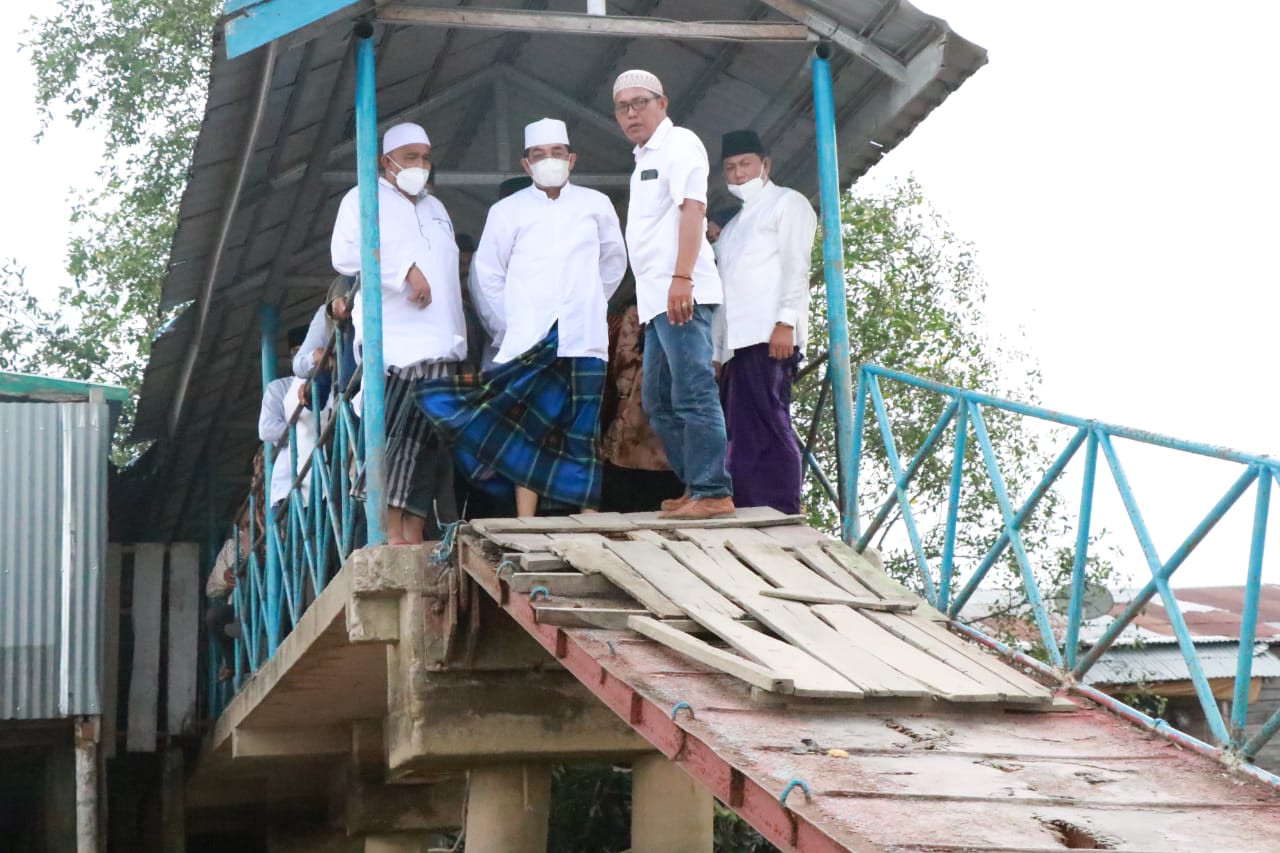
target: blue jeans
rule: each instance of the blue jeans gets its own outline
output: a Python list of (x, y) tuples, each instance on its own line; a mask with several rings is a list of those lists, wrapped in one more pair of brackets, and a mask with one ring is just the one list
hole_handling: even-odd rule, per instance
[(714, 306), (695, 304), (693, 320), (681, 326), (672, 325), (664, 312), (645, 323), (642, 397), (644, 410), (654, 431), (662, 442), (672, 469), (693, 498), (725, 497), (733, 494), (731, 479), (726, 470), (726, 430), (713, 368), (712, 321)]

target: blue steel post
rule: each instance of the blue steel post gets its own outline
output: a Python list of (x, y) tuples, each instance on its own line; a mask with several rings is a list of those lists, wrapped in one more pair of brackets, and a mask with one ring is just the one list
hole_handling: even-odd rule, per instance
[(372, 25), (362, 21), (356, 27), (355, 34), (358, 40), (355, 103), (359, 204), (361, 223), (361, 255), (363, 358), (363, 404), (362, 427), (364, 435), (365, 483), (365, 503), (368, 546), (385, 544), (386, 518), (385, 481), (385, 381), (383, 360), (379, 214), (378, 205), (378, 136), (376, 106), (375, 51)]
[(961, 492), (963, 480), (963, 466), (965, 457), (968, 426), (968, 409), (958, 394), (954, 399), (954, 403), (957, 407), (957, 412), (947, 515), (939, 585), (939, 597), (940, 609), (945, 612), (950, 605), (954, 560), (955, 541)]
[(857, 539), (854, 472), (860, 462), (855, 454), (851, 372), (848, 322), (843, 259), (842, 229), (835, 115), (830, 66), (831, 46), (825, 43), (818, 46), (812, 61), (813, 90), (818, 158), (818, 169), (823, 227), (823, 251), (829, 333), (829, 374), (831, 378), (840, 466), (841, 530), (844, 541), (851, 544)]
[(1247, 717), (1256, 626), (1260, 601), (1261, 574), (1269, 511), (1270, 490), (1272, 477), (1269, 471), (1262, 471), (1258, 479), (1251, 545), (1245, 591), (1245, 600), (1241, 615), (1238, 662), (1231, 713), (1232, 733), (1237, 745), (1243, 740)]
[[(280, 555), (274, 537), (268, 534), (264, 536), (266, 543), (265, 597), (267, 606), (265, 624), (267, 642), (266, 657), (271, 657), (278, 647), (281, 640), (281, 592), (282, 584)], [(278, 310), (274, 305), (264, 304), (260, 308), (261, 348), (261, 363), (263, 386), (263, 394), (275, 376), (276, 360), (276, 339), (278, 324)], [(263, 462), (264, 494), (269, 496), (274, 464), (274, 449), (270, 443), (265, 443), (263, 449)], [(273, 526), (274, 520), (269, 503), (264, 515), (268, 529)]]
[(1083, 599), (1091, 523), (1098, 443), (1096, 431), (1090, 431), (1087, 440), (1085, 466), (1082, 483), (1081, 498), (1071, 584), (1068, 622), (1064, 647), (1067, 668), (1074, 668), (1077, 662), (1078, 640), (1083, 614)]

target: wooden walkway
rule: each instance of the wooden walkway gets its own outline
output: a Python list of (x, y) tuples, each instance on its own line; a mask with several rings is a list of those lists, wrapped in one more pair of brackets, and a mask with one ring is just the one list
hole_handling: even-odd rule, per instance
[(801, 524), (802, 519), (766, 509), (749, 509), (732, 518), (683, 525), (658, 519), (654, 513), (477, 521), (471, 528), (503, 551), (499, 567), (513, 591), (528, 595), (539, 623), (571, 627), (628, 629), (767, 692), (824, 699), (931, 698), (949, 702), (1047, 705), (1054, 701), (1051, 690), (948, 631), (945, 617), (845, 545)]

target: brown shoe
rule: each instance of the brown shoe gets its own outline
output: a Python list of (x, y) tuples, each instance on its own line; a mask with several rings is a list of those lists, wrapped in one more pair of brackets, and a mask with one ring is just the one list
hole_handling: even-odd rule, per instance
[(685, 505), (691, 498), (687, 492), (678, 498), (664, 499), (660, 505), (660, 510), (665, 513), (673, 511)]
[(683, 506), (662, 516), (669, 520), (705, 520), (715, 518), (732, 516), (736, 514), (736, 510), (732, 497), (725, 497), (713, 498), (698, 498), (692, 499)]

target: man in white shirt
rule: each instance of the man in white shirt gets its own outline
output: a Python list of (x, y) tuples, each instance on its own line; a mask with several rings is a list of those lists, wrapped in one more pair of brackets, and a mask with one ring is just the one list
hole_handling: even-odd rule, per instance
[[(382, 299), (383, 355), (387, 375), (385, 407), (388, 439), (386, 449), (387, 541), (392, 544), (422, 543), (426, 517), (434, 515), (440, 525), (456, 520), (451, 462), (430, 434), (429, 423), (413, 402), (413, 392), (421, 380), (453, 375), (468, 353), (459, 279), (459, 259), (451, 219), (441, 202), (424, 191), (431, 167), (429, 137), (421, 126), (404, 122), (388, 129), (383, 138), (382, 175), (378, 185), (381, 277), (377, 294)], [(331, 241), (332, 264), (337, 272), (355, 276), (361, 269), (359, 190), (353, 187), (341, 201)], [(366, 281), (354, 299), (352, 311), (356, 356), (360, 360), (363, 345), (362, 302), (371, 285)]]
[(598, 453), (599, 415), (608, 355), (607, 300), (617, 288), (626, 270), (626, 250), (616, 212), (605, 194), (572, 184), (569, 178), (576, 161), (563, 120), (544, 118), (525, 127), (523, 166), (534, 183), (491, 206), (472, 268), (476, 311), (500, 347), (483, 381), (467, 378), (425, 386), (418, 398), (437, 429), (454, 448), (461, 467), (474, 481), (513, 482), (518, 516), (534, 516), (539, 496), (590, 511), (599, 507), (602, 470)]
[(634, 144), (635, 169), (631, 178), (626, 231), (626, 241), (635, 278), (639, 320), (646, 325), (642, 391), (644, 409), (686, 491), (683, 497), (663, 502), (664, 518), (703, 519), (734, 514), (733, 487), (725, 468), (726, 433), (713, 370), (712, 318), (715, 306), (721, 302), (721, 283), (706, 235), (706, 201), (709, 164), (705, 148), (697, 136), (687, 129), (675, 127), (669, 118), (661, 81), (649, 71), (624, 71), (613, 84), (614, 115), (627, 138)]
[(742, 211), (725, 225), (715, 246), (725, 295), (721, 321), (717, 325), (717, 362), (722, 364), (721, 395), (728, 437), (727, 465), (739, 506), (771, 506), (784, 513), (799, 513), (803, 474), (801, 454), (791, 422), (792, 387), (806, 342), (809, 299), (809, 275), (817, 218), (808, 200), (797, 191), (770, 182), (771, 163), (756, 132), (740, 129), (723, 135), (721, 164), (729, 192), (743, 201)]
[[(316, 419), (314, 413), (305, 407), (301, 395), (307, 380), (293, 376), (284, 376), (271, 381), (266, 387), (260, 409), (259, 426), (259, 440), (276, 446), (271, 481), (268, 487), (269, 505), (272, 511), (289, 496), (295, 478), (290, 447), (290, 423), (297, 411), (296, 427), (298, 468), (302, 468), (314, 449), (316, 440)], [(289, 355), (292, 359), (299, 351), (305, 339), (306, 327), (297, 327), (288, 332)], [(302, 503), (307, 504), (311, 476), (309, 470), (301, 485)]]

